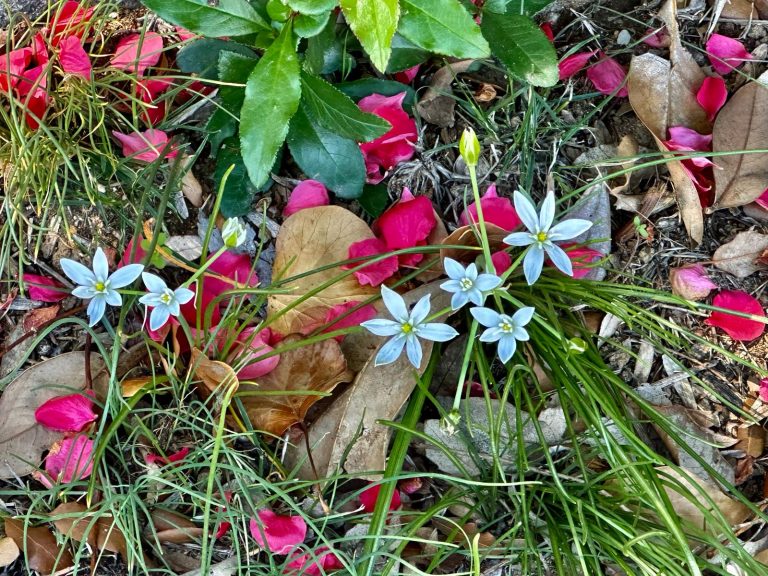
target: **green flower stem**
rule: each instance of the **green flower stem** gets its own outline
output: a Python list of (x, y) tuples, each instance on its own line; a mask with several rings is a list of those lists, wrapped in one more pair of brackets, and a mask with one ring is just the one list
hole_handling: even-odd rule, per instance
[(450, 416), (459, 413), (459, 407), (463, 394), (465, 386), (465, 381), (471, 356), (474, 348), (474, 344), (478, 328), (478, 321), (473, 319), (471, 323), (463, 358), (454, 400)]
[(486, 272), (490, 273), (494, 270), (492, 262), (486, 227), (481, 202), (475, 166), (469, 165), (469, 170), (474, 200), (477, 211), (478, 217), (477, 227), (479, 228), (483, 253), (485, 260)]

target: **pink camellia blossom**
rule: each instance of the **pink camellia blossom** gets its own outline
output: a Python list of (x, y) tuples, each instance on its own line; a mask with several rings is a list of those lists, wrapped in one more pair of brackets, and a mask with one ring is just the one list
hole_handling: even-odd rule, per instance
[(709, 296), (710, 292), (718, 287), (709, 277), (702, 264), (690, 264), (684, 266), (670, 269), (670, 281), (673, 294), (680, 296), (689, 300), (702, 300)]
[(753, 55), (749, 53), (741, 42), (733, 38), (718, 34), (712, 34), (706, 44), (705, 49), (714, 70), (719, 74), (724, 75), (729, 73), (743, 64), (744, 61), (753, 59)]
[[(404, 188), (400, 200), (390, 207), (374, 222), (372, 227), (374, 231), (384, 242), (389, 251), (415, 247), (423, 244), (437, 224), (437, 220), (430, 200), (424, 196), (414, 197), (408, 188)], [(423, 259), (423, 254), (416, 253), (399, 255), (398, 259), (401, 266), (414, 266)]]
[(768, 378), (762, 378), (759, 383), (760, 388), (759, 391), (759, 396), (762, 402), (768, 403)]
[(283, 210), (283, 217), (287, 218), (302, 209), (329, 205), (330, 201), (327, 189), (322, 183), (315, 180), (308, 179), (301, 182), (294, 188), (290, 195), (287, 203)]
[(283, 573), (285, 576), (297, 574), (303, 576), (320, 576), (327, 573), (344, 568), (344, 566), (336, 555), (326, 547), (323, 546), (310, 553), (303, 554), (298, 550), (291, 555)]
[(177, 465), (183, 461), (188, 455), (190, 451), (189, 447), (185, 446), (176, 452), (165, 457), (154, 453), (148, 453), (145, 457), (145, 462), (152, 465), (163, 466), (170, 464), (175, 464)]
[[(765, 329), (765, 323), (724, 312), (713, 311), (705, 323), (723, 330), (734, 340), (741, 341), (750, 341), (762, 335)], [(765, 317), (764, 310), (758, 301), (746, 292), (734, 290), (735, 291), (722, 291), (715, 296), (713, 300), (714, 306), (756, 316)]]
[(30, 298), (37, 301), (44, 302), (59, 302), (69, 296), (69, 291), (65, 289), (63, 285), (54, 279), (44, 276), (28, 273), (24, 273), (22, 278)]
[(576, 53), (566, 57), (561, 60), (558, 65), (559, 71), (559, 79), (562, 81), (572, 77), (581, 71), (585, 67), (587, 62), (599, 51), (595, 50), (593, 51)]
[(125, 157), (129, 157), (134, 160), (151, 163), (160, 157), (162, 153), (164, 158), (175, 158), (178, 151), (168, 146), (169, 139), (166, 133), (160, 130), (150, 128), (143, 132), (134, 132), (130, 134), (124, 134), (114, 130), (112, 132), (113, 136), (122, 144), (122, 152)]
[(594, 249), (584, 246), (578, 245), (574, 243), (564, 243), (561, 246), (566, 252), (572, 263), (573, 274), (572, 277), (577, 279), (584, 278), (593, 268), (592, 264), (604, 257), (603, 253)]
[[(360, 494), (359, 499), (364, 511), (368, 513), (373, 513), (382, 485), (378, 484), (369, 487)], [(397, 510), (401, 505), (401, 496), (398, 490), (395, 490), (389, 504), (389, 510)]]
[[(511, 231), (520, 225), (521, 221), (510, 199), (498, 196), (496, 189), (496, 185), (492, 183), (481, 198), (480, 202), (485, 222), (498, 226), (506, 231)], [(472, 202), (461, 214), (459, 220), (460, 225), (464, 226), (478, 222), (477, 208), (476, 203)]]
[(389, 171), (399, 163), (411, 159), (414, 153), (415, 142), (418, 138), (415, 121), (403, 110), (403, 103), (406, 93), (402, 92), (389, 97), (378, 94), (373, 94), (362, 99), (357, 103), (360, 109), (378, 116), (390, 123), (391, 128), (388, 132), (373, 141), (359, 144), (365, 160), (368, 182), (374, 184), (381, 182)]
[(670, 46), (671, 42), (671, 38), (665, 25), (660, 28), (658, 29), (648, 29), (645, 34), (642, 40), (645, 44), (655, 48), (665, 48)]
[(0, 91), (7, 92), (13, 87), (17, 85), (23, 73), (32, 60), (33, 54), (32, 49), (25, 47), (0, 55)]
[(418, 64), (412, 67), (394, 74), (394, 78), (398, 81), (404, 84), (410, 84), (415, 78), (418, 74), (421, 65)]
[(57, 483), (69, 483), (87, 478), (92, 474), (93, 466), (92, 456), (93, 450), (93, 440), (82, 434), (71, 438), (66, 438), (52, 445), (45, 459), (44, 469), (46, 473), (38, 472), (34, 474), (35, 478), (48, 488)]
[[(259, 281), (257, 274), (252, 269), (251, 257), (247, 254), (236, 254), (230, 251), (225, 251), (216, 258), (210, 265), (208, 270), (224, 278), (229, 278), (241, 286), (254, 287), (258, 285)], [(205, 274), (203, 284), (203, 291), (205, 295), (212, 299), (226, 291), (239, 288), (235, 284), (226, 282), (209, 274)]]
[(278, 515), (268, 509), (257, 511), (257, 518), (251, 518), (249, 527), (251, 534), (261, 548), (275, 554), (286, 554), (303, 542), (307, 532), (307, 526), (305, 520), (300, 516)]
[[(714, 164), (710, 159), (704, 156), (696, 156), (696, 157), (680, 160), (681, 167), (693, 182), (698, 192), (702, 206), (710, 206), (714, 200), (713, 188), (714, 182), (713, 168)], [(712, 143), (712, 135), (703, 135), (689, 128), (682, 126), (676, 126), (668, 128), (669, 139), (661, 142), (670, 150), (685, 152), (700, 152), (711, 151)]]
[(50, 399), (37, 408), (35, 412), (35, 420), (44, 427), (52, 430), (64, 432), (80, 432), (97, 419), (97, 415), (94, 411), (91, 397), (86, 394), (71, 394)]
[(727, 100), (728, 94), (724, 80), (718, 76), (716, 77), (706, 77), (703, 82), (697, 93), (697, 101), (707, 114), (708, 119), (711, 123)]
[(81, 40), (75, 35), (64, 38), (59, 44), (59, 62), (64, 73), (79, 76), (89, 81), (92, 73), (92, 67), (90, 59), (84, 49)]
[(258, 360), (261, 356), (274, 351), (273, 347), (268, 344), (270, 333), (269, 328), (259, 331), (255, 328), (246, 328), (237, 336), (235, 349), (230, 358), (230, 363), (236, 362), (237, 366), (243, 366), (237, 373), (237, 377), (242, 380), (252, 380), (265, 375), (273, 371), (279, 363), (280, 356), (276, 355)]
[(495, 269), (495, 274), (500, 275), (507, 271), (511, 267), (512, 263), (512, 259), (509, 253), (502, 250), (492, 253), (491, 257), (492, 263)]
[(602, 58), (595, 64), (587, 69), (587, 76), (597, 90), (603, 94), (610, 95), (614, 94), (618, 97), (627, 97), (628, 93), (627, 86), (625, 85), (627, 73), (625, 68), (614, 59), (601, 54)]
[(146, 32), (143, 36), (136, 33), (128, 35), (120, 40), (115, 50), (115, 54), (110, 61), (111, 66), (135, 74), (139, 77), (143, 75), (147, 68), (154, 66), (159, 62), (163, 45), (163, 37), (154, 32)]
[[(377, 262), (373, 263), (358, 270), (353, 273), (361, 285), (379, 286), (388, 278), (395, 274), (399, 268), (399, 264), (397, 256), (391, 255)], [(351, 259), (360, 258), (368, 256), (378, 256), (389, 252), (389, 250), (384, 242), (377, 238), (371, 238), (352, 243), (348, 251), (348, 257)], [(342, 266), (343, 269), (351, 269), (360, 265), (360, 261)]]

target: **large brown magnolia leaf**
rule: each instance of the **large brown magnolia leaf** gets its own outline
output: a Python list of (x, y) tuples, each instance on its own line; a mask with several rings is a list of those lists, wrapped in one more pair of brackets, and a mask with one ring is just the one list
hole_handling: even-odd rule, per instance
[(116, 525), (111, 515), (100, 515), (94, 520), (93, 515), (84, 504), (77, 502), (69, 502), (57, 506), (51, 513), (54, 525), (60, 533), (78, 542), (85, 542), (99, 550), (105, 550), (121, 554), (123, 558), (127, 558), (127, 546), (125, 537)]
[[(243, 403), (254, 428), (277, 436), (281, 435), (292, 425), (303, 422), (310, 407), (326, 394), (331, 392), (340, 382), (351, 381), (352, 373), (347, 370), (346, 361), (339, 345), (334, 339), (329, 339), (280, 353), (280, 362), (272, 372), (257, 379), (257, 383), (241, 382), (237, 395)], [(288, 336), (281, 342), (282, 346), (292, 345), (304, 339), (303, 335), (293, 334)]]
[[(768, 149), (768, 73), (763, 73), (756, 82), (751, 82), (736, 92), (718, 114), (713, 131), (713, 152), (732, 152), (746, 150)], [(743, 206), (753, 201), (761, 195), (768, 186), (768, 153), (751, 153), (718, 156), (713, 159), (719, 168), (714, 170), (716, 191), (714, 209)]]
[[(301, 210), (287, 219), (281, 228), (276, 243), (276, 253), (273, 271), (273, 279), (287, 278), (312, 272), (322, 267), (349, 259), (348, 252), (351, 243), (375, 237), (365, 222), (346, 209), (336, 206), (324, 206)], [(296, 333), (306, 326), (324, 322), (326, 313), (332, 306), (352, 301), (366, 300), (379, 291), (369, 286), (361, 286), (353, 274), (349, 274), (308, 298), (273, 321), (270, 327), (283, 334)], [(342, 273), (340, 267), (336, 266), (329, 269), (310, 274), (286, 283), (281, 288), (290, 289), (290, 294), (272, 294), (268, 300), (269, 317), (273, 317), (298, 299)]]
[(64, 570), (73, 566), (74, 562), (71, 554), (68, 549), (60, 547), (55, 537), (47, 527), (43, 526), (34, 527), (26, 526), (23, 520), (11, 518), (5, 518), (5, 534), (12, 539), (26, 558), (27, 563), (31, 569), (43, 575), (47, 575)]
[[(63, 437), (62, 433), (49, 430), (38, 424), (34, 415), (36, 409), (45, 402), (55, 397), (80, 392), (86, 387), (85, 368), (85, 356), (83, 352), (72, 352), (54, 357), (27, 369), (8, 385), (0, 398), (0, 478), (14, 478), (32, 473), (39, 465), (42, 452)], [(109, 378), (102, 360), (96, 355), (92, 355), (90, 365), (94, 388), (105, 387)]]

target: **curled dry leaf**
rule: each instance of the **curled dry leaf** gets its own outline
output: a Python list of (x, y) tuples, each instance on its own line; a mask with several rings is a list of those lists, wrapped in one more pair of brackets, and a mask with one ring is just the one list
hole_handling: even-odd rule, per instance
[(198, 390), (205, 399), (212, 394), (223, 391), (231, 387), (237, 390), (240, 385), (238, 378), (233, 368), (224, 362), (216, 361), (211, 360), (197, 348), (193, 348), (190, 368), (198, 382)]
[(67, 537), (79, 542), (85, 542), (99, 550), (104, 550), (121, 554), (123, 558), (127, 558), (127, 547), (124, 535), (116, 525), (112, 516), (108, 514), (97, 514), (89, 510), (84, 504), (77, 502), (69, 502), (57, 506), (51, 513), (54, 525), (58, 531)]
[(193, 206), (198, 208), (202, 206), (203, 200), (203, 191), (201, 185), (190, 168), (183, 177), (181, 183), (182, 193)]
[(738, 442), (734, 446), (735, 449), (744, 451), (749, 456), (753, 458), (758, 458), (762, 456), (765, 445), (766, 432), (761, 425), (754, 424), (750, 425), (740, 426), (737, 431)]
[[(480, 240), (477, 234), (476, 227), (470, 226), (463, 226), (458, 228), (445, 238), (442, 243), (446, 247), (440, 250), (441, 263), (446, 258), (451, 258), (460, 262), (467, 263), (473, 262), (481, 253), (480, 248)], [(492, 253), (509, 248), (509, 246), (503, 242), (503, 238), (509, 235), (509, 232), (493, 224), (486, 223), (486, 228), (490, 249)], [(448, 246), (467, 246), (467, 249), (453, 248)]]
[[(34, 414), (36, 409), (45, 402), (55, 397), (80, 392), (86, 387), (85, 368), (85, 355), (81, 352), (71, 352), (46, 360), (26, 370), (10, 383), (0, 398), (0, 478), (14, 478), (32, 473), (40, 462), (42, 452), (64, 436), (61, 432), (50, 431), (38, 424)], [(102, 360), (96, 355), (91, 355), (91, 374), (94, 386), (105, 386), (109, 379)]]
[[(309, 293), (338, 276), (343, 271), (337, 266), (325, 270), (309, 274), (318, 269), (348, 259), (349, 245), (360, 240), (375, 238), (373, 233), (365, 222), (346, 209), (336, 206), (322, 206), (302, 210), (289, 217), (282, 226), (276, 242), (276, 253), (273, 268), (273, 279), (294, 277), (303, 274), (308, 274), (286, 283), (282, 288), (291, 289), (290, 293), (269, 295), (268, 310), (270, 318), (284, 311), (282, 315), (274, 320), (269, 327), (282, 334), (299, 333), (304, 326), (323, 323), (327, 312), (332, 306), (352, 301), (364, 301), (377, 294), (378, 290), (370, 286), (361, 286), (353, 275), (349, 274), (316, 293), (307, 297)], [(290, 310), (283, 310), (300, 298), (306, 298)]]
[(193, 542), (199, 539), (203, 533), (203, 529), (195, 524), (192, 520), (176, 512), (162, 509), (156, 509), (151, 512), (150, 516), (152, 521), (153, 531), (160, 543), (173, 543), (177, 544)]
[(738, 234), (729, 242), (719, 247), (713, 255), (713, 262), (716, 267), (739, 278), (745, 278), (763, 268), (757, 261), (768, 247), (768, 236), (754, 231), (746, 231)]
[(6, 567), (13, 563), (20, 555), (20, 549), (12, 538), (5, 536), (7, 537), (0, 538), (0, 567)]
[(32, 527), (25, 524), (23, 520), (11, 518), (5, 518), (5, 534), (13, 540), (21, 552), (25, 555), (27, 563), (31, 569), (43, 575), (47, 575), (68, 569), (74, 565), (72, 555), (68, 549), (60, 547), (53, 533), (45, 526)]
[(468, 71), (474, 60), (465, 60), (447, 64), (435, 73), (429, 87), (416, 105), (416, 109), (421, 117), (429, 123), (442, 127), (450, 127), (454, 125), (455, 118), (454, 111), (456, 101), (452, 94), (451, 86), (457, 75)]
[[(242, 382), (237, 395), (243, 403), (254, 428), (277, 436), (281, 435), (292, 425), (303, 422), (310, 407), (322, 397), (333, 390), (340, 382), (352, 380), (352, 373), (347, 370), (346, 361), (339, 345), (333, 338), (282, 352), (279, 364), (270, 373), (258, 378), (256, 383)], [(297, 334), (288, 335), (281, 343), (282, 346), (294, 345), (305, 337)]]
[[(755, 81), (749, 83), (736, 92), (718, 114), (713, 131), (713, 152), (731, 152), (768, 149), (768, 71)], [(719, 169), (714, 170), (716, 195), (713, 209), (719, 209), (746, 205), (760, 197), (768, 186), (768, 153), (750, 153), (746, 154), (732, 154), (714, 157)]]

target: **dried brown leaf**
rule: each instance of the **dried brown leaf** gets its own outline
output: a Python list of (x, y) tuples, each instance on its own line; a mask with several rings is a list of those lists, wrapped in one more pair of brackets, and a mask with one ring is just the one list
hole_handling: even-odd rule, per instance
[(198, 208), (202, 206), (203, 200), (203, 191), (201, 185), (191, 169), (184, 174), (181, 183), (182, 193), (193, 206)]
[(47, 527), (43, 526), (34, 527), (26, 526), (23, 520), (11, 518), (5, 518), (5, 531), (7, 536), (13, 540), (21, 552), (25, 554), (27, 563), (31, 569), (41, 574), (46, 575), (69, 568), (74, 564), (72, 556), (68, 549), (60, 547), (55, 537)]
[(198, 379), (198, 389), (202, 396), (205, 398), (214, 393), (230, 388), (238, 389), (240, 385), (238, 378), (233, 368), (224, 362), (210, 360), (198, 348), (193, 348), (190, 368), (193, 372), (196, 379)]
[(0, 567), (5, 567), (13, 563), (20, 555), (20, 549), (12, 538), (6, 536), (0, 539)]
[[(463, 226), (458, 228), (445, 238), (443, 242), (444, 246), (466, 246), (469, 248), (477, 248), (481, 245), (476, 228), (472, 226)], [(473, 262), (481, 252), (479, 249), (464, 249), (447, 247), (440, 250), (441, 261), (449, 257), (461, 262)], [(505, 249), (510, 247), (503, 242), (503, 238), (510, 233), (493, 224), (486, 223), (486, 230), (491, 251), (492, 252)]]
[[(756, 81), (748, 83), (734, 94), (718, 114), (713, 130), (713, 152), (732, 152), (762, 149), (768, 149), (768, 73), (764, 73)], [(746, 205), (758, 198), (768, 186), (768, 153), (751, 153), (747, 154), (732, 154), (714, 157), (719, 169), (714, 170), (716, 195), (713, 210)]]
[[(354, 242), (375, 237), (365, 222), (346, 209), (336, 206), (325, 206), (302, 210), (289, 217), (282, 226), (276, 242), (276, 253), (273, 271), (273, 279), (294, 277), (303, 274), (308, 274), (289, 282), (283, 287), (291, 289), (290, 294), (272, 294), (268, 300), (269, 317), (273, 317), (300, 298), (339, 275), (343, 271), (338, 267), (312, 273), (319, 268), (349, 259), (349, 246)], [(326, 313), (332, 306), (352, 301), (364, 301), (379, 292), (371, 286), (361, 286), (354, 275), (350, 274), (309, 297), (274, 320), (270, 327), (282, 334), (299, 333), (304, 326), (324, 323)]]
[(747, 426), (742, 426), (738, 428), (737, 433), (738, 442), (734, 446), (735, 449), (744, 451), (747, 455), (756, 458), (762, 456), (765, 445), (765, 437), (766, 433), (762, 426), (758, 425), (751, 425)]
[(457, 75), (466, 72), (475, 60), (464, 60), (447, 64), (435, 73), (429, 87), (416, 105), (416, 109), (421, 117), (429, 123), (442, 127), (449, 127), (454, 125), (455, 119), (454, 111), (456, 101), (452, 94), (451, 86)]
[(94, 518), (94, 512), (90, 511), (84, 504), (77, 502), (69, 502), (57, 506), (51, 513), (55, 528), (64, 535), (78, 542), (86, 542), (100, 550), (105, 550), (121, 554), (123, 558), (127, 558), (127, 547), (125, 537), (116, 525), (112, 516), (105, 514)]
[[(754, 3), (750, 0), (715, 0), (716, 7), (720, 9), (720, 18), (733, 19), (743, 19), (747, 20), (758, 19), (757, 11)], [(714, 13), (717, 14), (717, 8)]]
[(24, 330), (28, 332), (31, 331), (35, 331), (43, 325), (53, 320), (57, 315), (60, 309), (60, 305), (56, 304), (54, 305), (31, 310), (24, 315), (23, 322)]
[(768, 236), (754, 231), (744, 231), (736, 235), (733, 240), (719, 247), (713, 255), (713, 264), (718, 268), (739, 278), (745, 278), (763, 268), (757, 261), (768, 247)]
[[(257, 379), (256, 383), (242, 382), (237, 395), (243, 403), (254, 428), (277, 436), (281, 435), (292, 425), (303, 422), (310, 407), (322, 397), (333, 390), (340, 382), (351, 381), (353, 374), (347, 370), (346, 361), (339, 345), (333, 338), (298, 347), (280, 354), (280, 362), (272, 372)], [(297, 334), (286, 336), (281, 345), (288, 346), (301, 341), (304, 337)]]
[(193, 542), (199, 540), (203, 533), (203, 529), (195, 524), (192, 520), (178, 513), (172, 511), (161, 509), (155, 509), (150, 514), (154, 531), (160, 543), (174, 543), (179, 544)]

